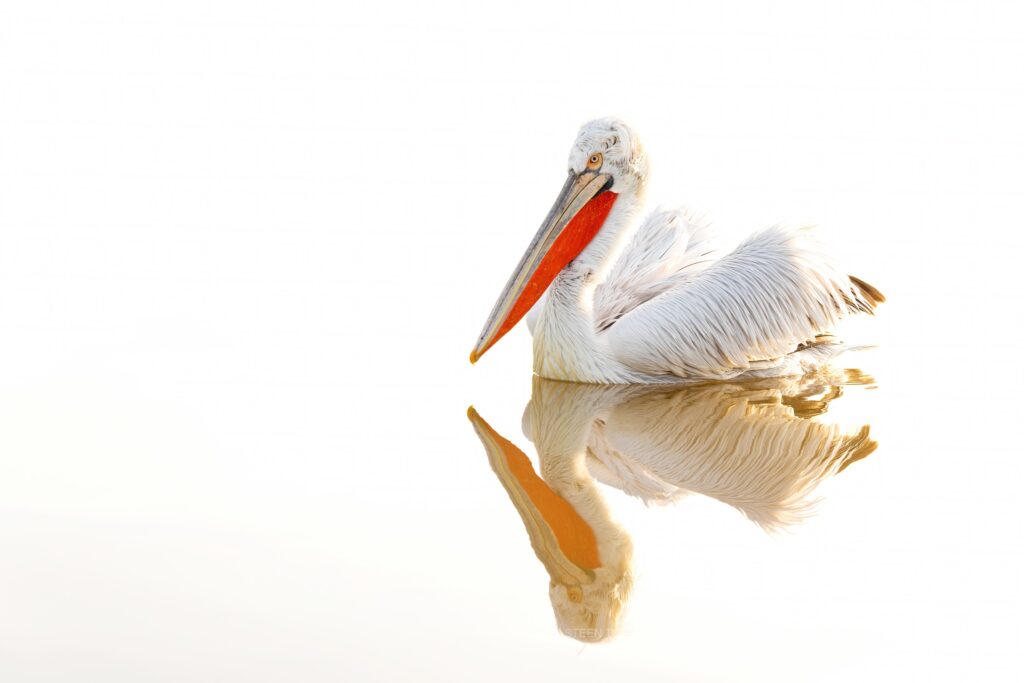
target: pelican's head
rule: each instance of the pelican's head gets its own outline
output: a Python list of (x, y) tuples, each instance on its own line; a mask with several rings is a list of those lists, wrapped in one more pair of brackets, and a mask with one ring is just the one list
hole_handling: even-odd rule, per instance
[(580, 254), (600, 230), (620, 195), (637, 196), (642, 192), (648, 172), (648, 162), (635, 133), (623, 122), (614, 118), (604, 118), (591, 121), (582, 126), (571, 149), (568, 162), (568, 177), (554, 204), (496, 303), (470, 356), (473, 363), (517, 323), (537, 301), (561, 270)]
[(611, 117), (592, 120), (581, 127), (569, 155), (569, 173), (583, 173), (592, 165), (599, 164), (601, 171), (611, 177), (613, 191), (618, 194), (642, 192), (649, 172), (649, 162), (637, 135), (627, 124), (616, 118)]

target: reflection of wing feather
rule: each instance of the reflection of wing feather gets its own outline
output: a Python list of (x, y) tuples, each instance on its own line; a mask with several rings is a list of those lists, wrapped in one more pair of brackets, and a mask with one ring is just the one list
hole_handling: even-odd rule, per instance
[(769, 367), (821, 333), (829, 332), (840, 318), (854, 311), (870, 312), (883, 297), (873, 288), (836, 270), (806, 229), (794, 230), (775, 226), (751, 237), (733, 251), (696, 274), (673, 282), (673, 286), (629, 311), (610, 326), (606, 334), (614, 354), (625, 364), (643, 373), (726, 378), (748, 370)]
[(600, 449), (630, 461), (628, 467), (620, 465), (618, 469), (642, 474), (631, 477), (635, 495), (663, 500), (666, 485), (704, 494), (736, 507), (749, 519), (770, 530), (800, 521), (810, 510), (815, 502), (806, 498), (820, 481), (874, 450), (875, 442), (869, 438), (867, 425), (851, 436), (843, 433), (838, 426), (795, 417), (792, 408), (783, 401), (792, 392), (776, 382), (761, 385), (719, 384), (705, 385), (669, 393), (654, 393), (624, 403), (610, 413), (599, 436), (607, 442)]
[(587, 468), (594, 478), (607, 485), (615, 487), (632, 496), (638, 497), (646, 504), (665, 504), (673, 502), (684, 496), (687, 492), (670, 483), (665, 482), (649, 472), (644, 466), (612, 448), (604, 434), (604, 422), (598, 419), (594, 424), (587, 446)]

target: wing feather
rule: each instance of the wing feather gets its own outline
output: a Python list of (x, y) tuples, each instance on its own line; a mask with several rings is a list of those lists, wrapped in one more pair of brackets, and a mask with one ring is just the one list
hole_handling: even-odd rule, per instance
[(618, 318), (606, 333), (615, 357), (630, 367), (649, 374), (672, 374), (682, 377), (730, 377), (754, 368), (766, 367), (819, 335), (830, 331), (841, 318), (854, 311), (870, 311), (885, 297), (861, 280), (853, 280), (835, 267), (807, 229), (793, 229), (777, 226), (755, 234), (730, 253), (694, 275), (682, 279)]
[(711, 228), (703, 220), (683, 209), (656, 210), (645, 218), (602, 283), (595, 289), (594, 300), (595, 324), (599, 332), (607, 330), (627, 313), (700, 272), (720, 256)]

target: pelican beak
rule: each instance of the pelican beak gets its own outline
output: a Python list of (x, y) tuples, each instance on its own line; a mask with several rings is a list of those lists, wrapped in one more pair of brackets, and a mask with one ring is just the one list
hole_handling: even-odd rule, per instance
[(610, 174), (588, 171), (578, 174), (570, 170), (567, 180), (550, 211), (499, 297), (470, 356), (470, 362), (474, 363), (524, 316), (542, 295), (560, 271), (583, 251), (600, 229), (618, 195), (609, 191), (614, 180)]

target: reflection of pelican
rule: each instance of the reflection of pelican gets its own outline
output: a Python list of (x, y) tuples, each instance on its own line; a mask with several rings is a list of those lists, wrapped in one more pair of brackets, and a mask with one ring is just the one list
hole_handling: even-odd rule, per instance
[(841, 395), (843, 383), (861, 382), (855, 374), (832, 378), (775, 379), (676, 387), (574, 384), (535, 378), (532, 398), (523, 417), (524, 430), (537, 448), (541, 477), (535, 473), (527, 456), (493, 429), (471, 408), (469, 414), (495, 471), (525, 523), (533, 548), (551, 577), (550, 595), (560, 630), (581, 640), (598, 641), (614, 635), (632, 583), (632, 545), (627, 533), (612, 519), (595, 483), (595, 478), (651, 503), (668, 502), (688, 492), (701, 493), (731, 505), (765, 529), (774, 530), (800, 520), (810, 509), (809, 495), (820, 481), (875, 450), (866, 425), (852, 435), (813, 418), (827, 411), (828, 403)]

